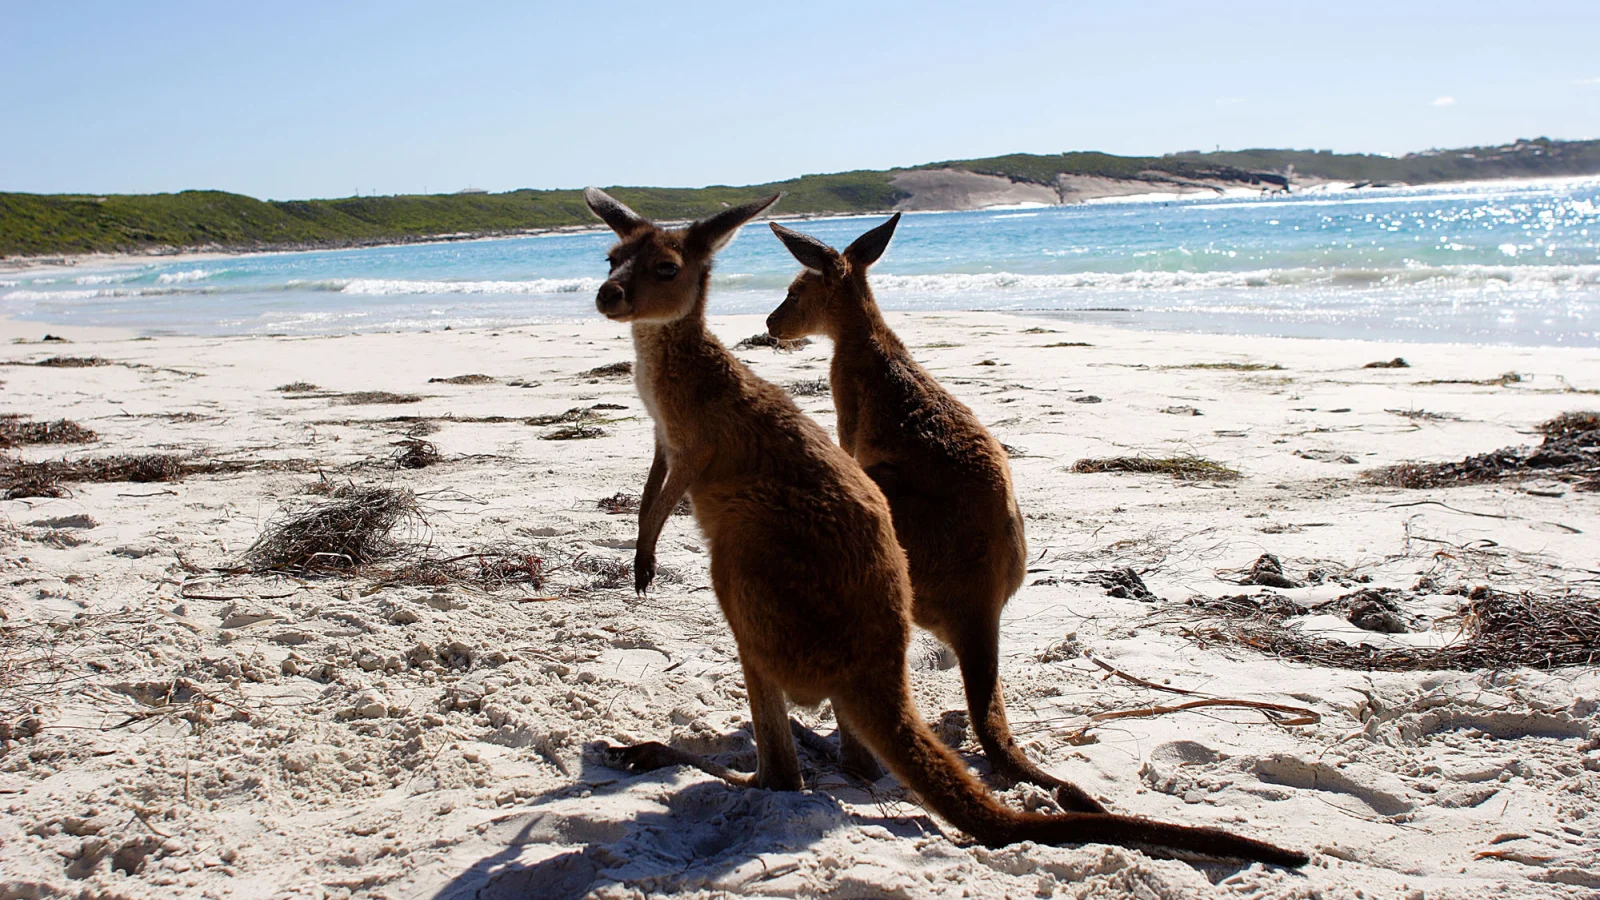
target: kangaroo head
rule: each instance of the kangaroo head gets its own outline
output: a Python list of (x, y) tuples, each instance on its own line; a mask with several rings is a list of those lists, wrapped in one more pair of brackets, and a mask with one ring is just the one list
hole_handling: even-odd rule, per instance
[(815, 238), (773, 223), (771, 228), (785, 246), (805, 268), (791, 283), (785, 300), (767, 319), (769, 334), (780, 339), (794, 339), (813, 334), (833, 334), (848, 311), (861, 307), (871, 296), (866, 284), (867, 269), (878, 260), (886, 249), (900, 218), (898, 212), (886, 222), (861, 235), (841, 253)]
[(610, 272), (596, 295), (597, 310), (614, 321), (664, 322), (679, 319), (702, 307), (704, 292), (715, 253), (730, 242), (739, 227), (777, 201), (780, 195), (729, 208), (679, 229), (661, 228), (597, 188), (586, 188), (584, 198), (590, 209), (615, 231), (620, 240), (606, 253)]

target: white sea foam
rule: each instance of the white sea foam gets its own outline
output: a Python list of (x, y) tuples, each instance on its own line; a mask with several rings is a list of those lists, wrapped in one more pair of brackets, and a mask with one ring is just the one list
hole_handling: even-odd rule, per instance
[(394, 279), (353, 279), (342, 285), (340, 292), (347, 294), (376, 295), (441, 294), (536, 294), (579, 293), (597, 290), (602, 283), (602, 279), (590, 278), (568, 279), (534, 279), (526, 281), (425, 281)]
[(87, 289), (85, 290), (52, 290), (48, 291), (20, 290), (12, 291), (0, 296), (0, 300), (24, 302), (53, 301), (60, 302), (68, 302), (110, 297), (140, 296), (143, 292), (133, 289)]
[(131, 298), (176, 295), (203, 295), (216, 293), (215, 289), (195, 288), (161, 288), (157, 287), (135, 288), (107, 287), (109, 288), (38, 290), (18, 290), (0, 294), (0, 301), (36, 302), (41, 301), (63, 303), (106, 298)]
[(113, 273), (115, 274), (85, 275), (73, 279), (74, 283), (81, 285), (112, 284), (124, 282), (139, 277), (140, 273)]
[(195, 269), (186, 271), (171, 273), (164, 273), (158, 276), (157, 282), (161, 284), (172, 284), (196, 281), (212, 276), (217, 272), (201, 269)]

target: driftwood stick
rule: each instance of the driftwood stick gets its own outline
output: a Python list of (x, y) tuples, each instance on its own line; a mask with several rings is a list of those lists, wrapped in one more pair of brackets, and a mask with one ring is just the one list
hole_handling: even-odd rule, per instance
[(1115, 676), (1147, 688), (1184, 695), (1196, 693), (1193, 691), (1154, 683), (1125, 672), (1091, 655), (1087, 657), (1092, 663), (1108, 672), (1108, 677)]
[(197, 582), (212, 581), (214, 579), (197, 579), (181, 583), (179, 594), (182, 599), (225, 601), (244, 599), (255, 600), (268, 600), (288, 598), (300, 592), (304, 588), (298, 588), (287, 593), (271, 594), (207, 594), (195, 593), (191, 591), (191, 586)]
[(1174, 705), (1154, 705), (1135, 709), (1098, 713), (1090, 716), (1091, 724), (1114, 719), (1153, 716), (1205, 707), (1222, 707), (1256, 709), (1295, 715), (1293, 719), (1273, 720), (1279, 725), (1311, 725), (1320, 722), (1320, 714), (1308, 708), (1258, 701), (1231, 699), (1209, 698), (1190, 701)]

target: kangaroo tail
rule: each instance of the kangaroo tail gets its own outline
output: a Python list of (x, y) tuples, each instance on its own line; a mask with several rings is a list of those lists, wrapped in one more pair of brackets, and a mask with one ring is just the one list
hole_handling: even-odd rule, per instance
[(1176, 825), (1130, 816), (1088, 813), (1053, 815), (1017, 812), (1001, 804), (969, 773), (959, 758), (935, 737), (918, 716), (902, 676), (888, 691), (859, 684), (852, 697), (834, 696), (835, 707), (880, 759), (937, 814), (987, 846), (1001, 846), (1027, 840), (1050, 844), (1099, 842), (1126, 846), (1133, 845), (1225, 858), (1253, 860), (1295, 868), (1309, 862), (1304, 854), (1213, 828)]

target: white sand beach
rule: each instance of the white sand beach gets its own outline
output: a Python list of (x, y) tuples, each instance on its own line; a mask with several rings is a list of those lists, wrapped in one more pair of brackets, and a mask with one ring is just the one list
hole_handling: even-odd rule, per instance
[[(1124, 812), (1231, 829), (1312, 853), (1304, 871), (1174, 860), (1107, 845), (980, 847), (930, 816), (890, 778), (865, 786), (808, 748), (805, 793), (741, 790), (687, 768), (636, 776), (603, 767), (595, 743), (663, 739), (743, 768), (755, 760), (736, 649), (709, 589), (706, 554), (691, 517), (673, 517), (662, 535), (658, 587), (642, 599), (630, 587), (634, 516), (602, 511), (600, 499), (640, 491), (650, 459), (650, 424), (628, 377), (580, 374), (633, 356), (627, 329), (600, 320), (488, 330), (298, 338), (153, 338), (6, 322), (0, 360), (0, 412), (79, 422), (99, 440), (3, 451), (30, 460), (163, 452), (240, 465), (171, 482), (64, 484), (65, 495), (0, 502), (0, 898), (464, 898), (693, 897), (1582, 898), (1600, 891), (1600, 674), (1592, 667), (1374, 672), (1309, 664), (1239, 642), (1251, 625), (1189, 600), (1244, 595), (1243, 606), (1305, 608), (1387, 587), (1410, 634), (1366, 632), (1330, 611), (1291, 615), (1293, 628), (1371, 647), (1438, 646), (1459, 638), (1464, 591), (1600, 598), (1600, 496), (1553, 477), (1413, 491), (1363, 482), (1362, 471), (1409, 460), (1446, 461), (1542, 440), (1536, 426), (1565, 411), (1600, 408), (1600, 350), (1321, 341), (1139, 332), (980, 312), (888, 316), (919, 358), (1008, 445), (1034, 562), (1003, 623), (1003, 670), (1013, 726), (1035, 760)], [(503, 586), (406, 583), (383, 565), (346, 578), (249, 574), (244, 553), (267, 528), (329, 499), (310, 488), (332, 483), (410, 489), (424, 512), (395, 531), (410, 555), (500, 564)], [(987, 772), (969, 729), (954, 656), (921, 635), (908, 659), (923, 715)], [(795, 351), (738, 350), (758, 374), (798, 390), (800, 406), (832, 429), (826, 340)], [(1236, 481), (1070, 471), (1075, 460), (1116, 457), (1203, 458), (1238, 470)], [(1111, 597), (1094, 572), (1136, 569), (1156, 598)], [(1240, 585), (1246, 569), (1270, 552), (1297, 587)], [(1309, 714), (1223, 706), (1105, 718), (1207, 698), (1276, 704)], [(713, 327), (730, 344), (764, 330), (758, 317), (715, 317)], [(1007, 804), (1051, 810), (1043, 790), (995, 784)], [(831, 739), (827, 709), (794, 709), (796, 720)], [(54, 356), (101, 359), (94, 367), (31, 366)], [(399, 454), (437, 449), (426, 468), (400, 468)], [(1409, 368), (1363, 368), (1401, 356)]]

